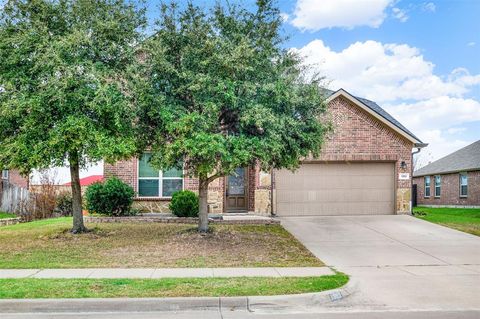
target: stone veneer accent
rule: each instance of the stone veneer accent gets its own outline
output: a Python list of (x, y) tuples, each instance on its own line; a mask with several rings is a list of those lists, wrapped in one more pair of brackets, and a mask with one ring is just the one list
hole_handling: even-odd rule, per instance
[(439, 174), (441, 177), (441, 188), (440, 197), (436, 198), (434, 195), (434, 175), (431, 175), (431, 194), (429, 198), (425, 197), (424, 178), (426, 176), (414, 177), (413, 183), (417, 185), (417, 204), (420, 206), (424, 205), (429, 206), (449, 206), (470, 207), (468, 206), (476, 207), (480, 206), (480, 171), (472, 171), (467, 172), (468, 180), (468, 197), (460, 197), (459, 173)]
[[(412, 153), (413, 143), (345, 98), (340, 96), (329, 102), (328, 109), (328, 117), (333, 123), (334, 131), (327, 139), (321, 153), (320, 157), (315, 159), (309, 158), (305, 161), (332, 162), (390, 162), (395, 163), (395, 184), (396, 210), (397, 214), (410, 214), (411, 198), (411, 180), (398, 180), (398, 173), (408, 173), (412, 175)], [(272, 209), (271, 204), (271, 173), (261, 172), (259, 166), (253, 166), (248, 168), (248, 210), (263, 215), (269, 215)], [(137, 163), (136, 159), (119, 162), (113, 165), (105, 164), (104, 169), (106, 177), (113, 175), (117, 176), (137, 190)], [(220, 213), (224, 211), (225, 201), (225, 178), (220, 178), (209, 186), (209, 203), (210, 211), (214, 213)], [(135, 206), (149, 212), (168, 212), (168, 199), (148, 199), (136, 198)], [(183, 188), (198, 192), (198, 182), (195, 178), (185, 177)], [(407, 165), (407, 169), (403, 170), (400, 165), (403, 160)], [(275, 189), (273, 194), (275, 198)]]

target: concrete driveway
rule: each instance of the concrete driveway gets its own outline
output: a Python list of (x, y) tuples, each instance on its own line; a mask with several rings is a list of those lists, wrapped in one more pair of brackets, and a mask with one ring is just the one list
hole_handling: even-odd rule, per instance
[(351, 296), (340, 301), (333, 306), (339, 309), (386, 309), (455, 310), (480, 309), (480, 238), (475, 236), (423, 221), (410, 216), (393, 216), (302, 217), (281, 218), (282, 225), (288, 230), (319, 258), (328, 265), (351, 276), (351, 284), (355, 291)]

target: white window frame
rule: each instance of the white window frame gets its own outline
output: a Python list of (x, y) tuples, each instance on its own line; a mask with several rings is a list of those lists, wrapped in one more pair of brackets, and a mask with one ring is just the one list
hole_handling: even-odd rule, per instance
[[(464, 172), (459, 174), (459, 196), (462, 198), (467, 198), (468, 196), (468, 173)], [(462, 186), (465, 186), (467, 191), (466, 190), (466, 194), (462, 194)], [(466, 184), (462, 184), (462, 176), (465, 176), (466, 180)]]
[[(434, 178), (434, 197), (436, 198), (440, 198), (441, 194), (441, 175), (435, 175)], [(437, 186), (437, 178), (438, 176), (439, 185)], [(437, 195), (437, 188), (438, 186), (439, 191)]]
[(5, 169), (3, 171), (2, 169), (1, 179), (4, 180), (8, 180), (9, 178), (9, 170)]
[[(181, 180), (182, 184), (182, 189), (183, 191), (185, 186), (184, 179), (184, 170), (182, 170), (182, 177), (163, 177), (163, 171), (159, 170), (158, 173), (158, 177), (140, 177), (139, 174), (139, 166), (140, 158), (137, 158), (136, 162), (137, 164), (137, 184), (136, 182), (138, 198), (142, 198), (149, 199), (147, 198), (156, 199), (161, 198), (170, 199), (173, 197), (171, 196), (163, 196), (163, 180)], [(158, 195), (156, 196), (144, 196), (140, 195), (139, 191), (140, 185), (140, 180), (158, 180)], [(149, 152), (145, 152), (142, 154), (152, 154)]]
[[(424, 196), (425, 198), (429, 198), (431, 195), (431, 176), (425, 176), (424, 179)], [(427, 178), (428, 180), (428, 187), (427, 184)], [(428, 189), (428, 196), (427, 193), (427, 187)]]

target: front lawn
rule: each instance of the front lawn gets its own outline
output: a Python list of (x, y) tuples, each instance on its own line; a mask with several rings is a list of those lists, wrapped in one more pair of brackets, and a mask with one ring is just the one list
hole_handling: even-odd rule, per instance
[(0, 211), (0, 219), (14, 218), (18, 217), (14, 214), (3, 212)]
[(86, 224), (92, 231), (86, 234), (76, 235), (69, 233), (72, 223), (71, 217), (66, 217), (0, 227), (0, 247), (9, 247), (0, 251), (0, 268), (99, 268), (140, 267), (151, 268), (174, 267), (284, 267), (320, 266), (324, 265), (280, 225), (213, 225), (211, 233), (203, 236), (196, 232), (196, 225), (148, 223), (122, 223)]
[(347, 283), (349, 277), (341, 273), (335, 275), (316, 277), (295, 277), (279, 278), (257, 277), (219, 278), (181, 278), (159, 279), (34, 279), (30, 278), (24, 279), (0, 279), (0, 298), (102, 298), (125, 297), (187, 297), (210, 296), (243, 296), (293, 294), (316, 292), (337, 288)]
[(435, 223), (452, 228), (478, 236), (480, 236), (480, 209), (452, 208), (441, 208), (419, 207), (414, 207), (414, 215), (419, 218)]

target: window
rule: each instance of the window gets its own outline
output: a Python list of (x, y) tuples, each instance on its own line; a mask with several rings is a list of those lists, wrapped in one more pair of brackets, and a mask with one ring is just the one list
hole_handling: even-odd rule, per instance
[(460, 193), (460, 197), (467, 197), (468, 193), (468, 177), (467, 173), (460, 173), (459, 175)]
[(9, 171), (7, 170), (2, 170), (2, 172), (1, 179), (8, 180), (9, 176)]
[(174, 192), (183, 189), (183, 175), (182, 171), (174, 168), (166, 171), (159, 171), (153, 168), (150, 164), (151, 154), (145, 152), (138, 162), (138, 193), (140, 197), (171, 197)]
[(431, 191), (431, 180), (430, 176), (425, 176), (424, 179), (425, 190), (424, 197), (430, 197)]
[(436, 177), (435, 175), (435, 197), (440, 197), (441, 191), (441, 176), (437, 175)]

